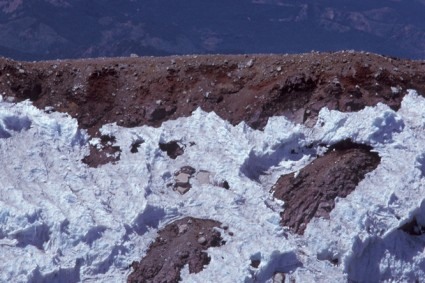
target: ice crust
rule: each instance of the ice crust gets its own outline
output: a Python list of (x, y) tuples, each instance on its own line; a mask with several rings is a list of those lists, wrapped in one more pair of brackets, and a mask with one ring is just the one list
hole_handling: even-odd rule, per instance
[[(316, 125), (312, 128), (294, 124), (283, 117), (272, 117), (263, 132), (254, 130), (242, 123), (234, 127), (216, 115), (198, 109), (189, 117), (166, 122), (160, 128), (142, 127), (127, 129), (111, 123), (102, 127), (102, 133), (114, 136), (122, 151), (120, 161), (97, 168), (89, 168), (80, 161), (88, 152), (89, 136), (78, 128), (77, 121), (62, 113), (47, 113), (34, 107), (28, 101), (15, 104), (0, 101), (0, 255), (0, 282), (125, 282), (130, 270), (129, 265), (144, 256), (158, 229), (178, 218), (188, 216), (218, 220), (229, 227), (234, 235), (221, 231), (226, 243), (223, 247), (209, 248), (210, 264), (199, 274), (189, 274), (187, 268), (182, 271), (183, 282), (270, 282), (274, 272), (285, 272), (297, 282), (373, 282), (384, 281), (409, 282), (425, 277), (425, 236), (411, 236), (397, 228), (415, 217), (420, 225), (425, 225), (425, 188), (424, 184), (425, 162), (425, 99), (410, 89), (397, 113), (382, 103), (355, 113), (344, 113), (322, 109)], [(269, 189), (280, 175), (298, 171), (324, 150), (318, 144), (332, 144), (347, 138), (373, 146), (381, 157), (381, 163), (375, 171), (371, 172), (347, 198), (337, 200), (329, 220), (315, 218), (307, 227), (304, 236), (294, 235), (279, 225), (282, 202), (272, 199)], [(212, 172), (216, 178), (227, 180), (230, 186), (229, 191), (210, 184), (194, 184), (188, 193), (181, 195), (166, 186), (173, 180), (173, 173), (185, 165)], [(158, 144), (173, 140), (184, 145), (184, 154), (173, 160), (160, 150)], [(130, 152), (131, 145), (137, 140), (143, 140), (136, 153)], [(262, 260), (258, 270), (250, 267), (251, 259)], [(330, 263), (336, 258), (340, 265)]]

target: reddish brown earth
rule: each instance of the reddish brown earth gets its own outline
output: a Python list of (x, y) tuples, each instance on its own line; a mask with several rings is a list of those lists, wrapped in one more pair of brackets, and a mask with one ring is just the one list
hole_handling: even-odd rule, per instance
[[(335, 53), (314, 53), (298, 55), (196, 56), (150, 58), (120, 58), (35, 62), (18, 62), (0, 58), (0, 93), (6, 101), (14, 102), (30, 99), (37, 107), (51, 111), (65, 112), (77, 119), (80, 127), (86, 129), (91, 136), (101, 139), (101, 147), (90, 146), (90, 154), (81, 161), (93, 167), (119, 160), (120, 148), (114, 145), (114, 138), (100, 135), (99, 130), (103, 124), (116, 122), (119, 126), (132, 127), (144, 125), (159, 127), (164, 121), (190, 115), (198, 106), (207, 111), (213, 111), (234, 125), (244, 121), (253, 128), (262, 129), (270, 116), (283, 115), (295, 122), (310, 126), (314, 124), (321, 108), (326, 107), (344, 112), (355, 111), (382, 102), (397, 110), (408, 88), (417, 89), (421, 95), (425, 95), (425, 62), (404, 60), (365, 53), (339, 52)], [(286, 208), (282, 215), (282, 224), (293, 228), (296, 233), (303, 233), (306, 225), (314, 217), (327, 217), (334, 206), (335, 196), (345, 197), (354, 189), (366, 173), (374, 169), (379, 162), (379, 157), (364, 146), (347, 143), (339, 145), (301, 170), (297, 178), (292, 174), (281, 177), (274, 188), (274, 196), (285, 200)], [(159, 232), (159, 237), (150, 247), (146, 256), (138, 263), (133, 264), (134, 271), (129, 278), (129, 282), (178, 282), (181, 267), (188, 263), (190, 272), (199, 272), (208, 261), (206, 247), (220, 245), (219, 236), (210, 230), (220, 223), (210, 220), (191, 219), (192, 224), (185, 233), (178, 233), (178, 226), (190, 219), (183, 219), (169, 225)], [(169, 140), (159, 146), (172, 158), (176, 158), (185, 149)], [(206, 234), (207, 244), (196, 244), (200, 231)], [(413, 224), (402, 228), (410, 233), (418, 225)], [(132, 145), (131, 152), (136, 152), (142, 140)], [(187, 249), (188, 241), (193, 247)]]
[[(121, 150), (120, 147), (112, 145), (116, 142), (116, 138), (114, 136), (102, 135), (100, 137), (100, 144), (101, 150), (93, 146), (90, 147), (90, 154), (82, 159), (82, 162), (92, 167), (96, 167), (101, 164), (114, 163), (120, 160), (120, 154)], [(136, 146), (134, 150), (132, 146), (132, 150), (134, 151), (138, 148)]]
[[(425, 93), (425, 61), (400, 60), (367, 53), (339, 52), (335, 53), (312, 53), (300, 55), (259, 55), (199, 56), (91, 59), (83, 60), (53, 61), (29, 63), (0, 59), (0, 86), (4, 96), (13, 97), (17, 100), (30, 99), (40, 108), (51, 106), (57, 111), (66, 112), (78, 119), (80, 126), (89, 130), (89, 134), (96, 135), (102, 124), (114, 122), (127, 128), (143, 125), (158, 126), (164, 121), (190, 115), (198, 106), (207, 111), (215, 111), (218, 115), (234, 124), (245, 121), (254, 128), (263, 128), (270, 116), (283, 115), (301, 123), (315, 118), (322, 107), (344, 111), (356, 111), (367, 106), (383, 102), (397, 109), (406, 89), (413, 88)], [(391, 86), (403, 88), (399, 95), (393, 95)]]
[[(167, 120), (190, 115), (198, 106), (207, 111), (213, 111), (234, 125), (242, 121), (257, 129), (263, 128), (271, 116), (284, 115), (296, 122), (312, 125), (322, 106), (343, 111), (355, 111), (382, 102), (397, 110), (406, 89), (413, 88), (425, 94), (425, 61), (401, 60), (367, 53), (339, 52), (335, 53), (313, 53), (298, 55), (261, 55), (197, 56), (93, 59), (38, 62), (31, 63), (0, 59), (0, 93), (11, 101), (32, 100), (37, 107), (44, 108), (50, 105), (55, 111), (66, 112), (78, 120), (80, 126), (85, 129), (93, 136), (100, 136), (98, 129), (104, 124), (115, 122), (119, 125), (129, 127), (148, 125), (157, 127)], [(88, 164), (95, 167), (108, 162), (97, 149), (92, 149)], [(401, 87), (398, 95), (392, 92), (391, 87)]]
[(281, 176), (272, 189), (275, 197), (285, 202), (285, 210), (281, 213), (282, 221), (282, 225), (291, 227), (296, 233), (303, 234), (306, 226), (313, 217), (318, 217), (329, 218), (329, 214), (335, 205), (334, 201), (336, 197), (344, 198), (353, 191), (366, 174), (376, 169), (380, 162), (380, 158), (377, 153), (371, 151), (372, 147), (353, 143), (349, 141), (344, 141), (331, 146), (324, 155), (319, 157), (305, 167), (300, 170), (296, 177), (292, 173)]
[(220, 227), (220, 223), (217, 221), (187, 217), (169, 224), (159, 231), (156, 239), (150, 246), (145, 257), (139, 262), (132, 262), (133, 271), (129, 276), (127, 282), (131, 283), (164, 282), (170, 283), (180, 281), (180, 270), (188, 263), (189, 273), (197, 273), (203, 270), (204, 265), (206, 265), (211, 261), (206, 251), (210, 247), (218, 247), (225, 244), (216, 228)]

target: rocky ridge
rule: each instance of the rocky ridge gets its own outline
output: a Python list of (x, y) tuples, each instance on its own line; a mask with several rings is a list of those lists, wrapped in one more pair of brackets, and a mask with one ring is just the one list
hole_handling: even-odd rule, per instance
[[(100, 138), (98, 130), (103, 124), (116, 122), (119, 126), (132, 127), (144, 125), (157, 126), (167, 120), (189, 115), (199, 106), (205, 111), (213, 111), (234, 125), (244, 121), (255, 129), (262, 129), (270, 116), (283, 115), (295, 122), (313, 125), (320, 109), (324, 107), (344, 112), (357, 111), (381, 102), (398, 109), (406, 89), (412, 88), (425, 93), (425, 62), (404, 60), (365, 53), (345, 51), (336, 53), (311, 53), (299, 55), (192, 56), (177, 57), (100, 59), (52, 61), (33, 63), (16, 62), (6, 59), (0, 60), (0, 95), (11, 102), (29, 99), (38, 107), (51, 111), (65, 112), (77, 119), (81, 127), (88, 130), (91, 136)], [(110, 160), (93, 148), (92, 153), (100, 156), (95, 161), (87, 160), (88, 164), (95, 167)]]

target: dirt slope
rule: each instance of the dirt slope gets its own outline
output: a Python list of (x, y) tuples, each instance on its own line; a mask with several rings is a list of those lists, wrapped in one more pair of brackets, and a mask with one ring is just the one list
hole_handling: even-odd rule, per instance
[(128, 128), (143, 125), (159, 126), (163, 121), (189, 115), (199, 106), (206, 111), (213, 111), (233, 124), (245, 121), (254, 128), (262, 128), (270, 116), (284, 115), (297, 122), (312, 123), (322, 107), (344, 111), (354, 111), (382, 102), (398, 109), (406, 88), (414, 88), (425, 94), (425, 62), (400, 60), (367, 53), (339, 52), (335, 53), (312, 53), (296, 55), (201, 56), (94, 59), (70, 61), (52, 61), (32, 63), (22, 63), (0, 58), (0, 94), (11, 100), (31, 99), (40, 109), (50, 105), (54, 110), (68, 113), (79, 120), (80, 125), (94, 135), (102, 124), (113, 122)]

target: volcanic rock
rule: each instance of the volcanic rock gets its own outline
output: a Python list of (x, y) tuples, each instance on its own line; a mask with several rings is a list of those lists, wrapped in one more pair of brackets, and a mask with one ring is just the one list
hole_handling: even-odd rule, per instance
[(184, 166), (174, 174), (174, 190), (178, 191), (182, 195), (188, 192), (191, 188), (190, 179), (192, 178), (196, 171), (193, 167), (189, 166)]
[(100, 142), (97, 146), (90, 144), (90, 150), (89, 155), (85, 156), (81, 161), (91, 167), (95, 168), (108, 163), (114, 163), (120, 160), (121, 147), (112, 145), (116, 142), (116, 137), (107, 135), (102, 135), (100, 138)]
[(320, 217), (329, 218), (329, 214), (335, 206), (334, 201), (336, 197), (344, 198), (352, 192), (361, 180), (363, 180), (366, 174), (374, 170), (380, 164), (380, 158), (377, 153), (371, 152), (372, 148), (366, 145), (356, 144), (346, 140), (333, 145), (329, 149), (324, 155), (319, 157), (298, 172), (295, 177), (293, 173), (281, 176), (273, 187), (273, 196), (285, 202), (284, 210), (281, 214), (282, 219), (281, 221), (282, 225), (291, 227), (297, 234), (303, 234), (306, 226), (313, 217)]
[[(248, 56), (228, 55), (146, 58), (148, 57), (111, 59), (68, 60), (49, 62), (21, 63), (6, 59), (0, 59), (0, 85), (4, 99), (19, 101), (30, 98), (38, 108), (53, 107), (56, 111), (68, 113), (78, 120), (80, 126), (88, 131), (90, 135), (100, 137), (99, 130), (102, 125), (116, 122), (119, 126), (132, 127), (145, 125), (160, 126), (164, 121), (190, 115), (199, 106), (205, 111), (213, 111), (233, 125), (245, 121), (252, 127), (262, 130), (270, 116), (283, 115), (296, 122), (310, 124), (314, 122), (320, 109), (324, 107), (342, 111), (356, 111), (382, 102), (397, 110), (407, 89), (411, 88), (425, 94), (425, 62), (396, 59), (367, 53), (339, 52), (335, 53), (313, 53), (298, 55), (252, 55)], [(240, 63), (254, 59), (255, 63), (251, 68), (240, 67)], [(396, 87), (400, 93), (394, 95), (391, 87)], [(277, 65), (285, 72), (277, 72)]]
[[(189, 273), (197, 273), (203, 270), (204, 266), (210, 262), (210, 258), (206, 252), (209, 247), (218, 247), (224, 244), (220, 234), (214, 227), (220, 227), (221, 223), (211, 220), (187, 217), (169, 224), (159, 231), (158, 236), (155, 241), (151, 244), (145, 257), (139, 262), (132, 262), (133, 271), (129, 276), (127, 282), (131, 283), (136, 282), (179, 282), (181, 269), (188, 263)], [(201, 232), (203, 236), (199, 236)]]
[(139, 149), (140, 145), (144, 143), (144, 140), (137, 140), (133, 142), (130, 147), (130, 152), (133, 153), (137, 153), (138, 151), (138, 147)]
[(181, 147), (177, 141), (171, 141), (167, 143), (159, 143), (159, 146), (162, 151), (166, 152), (169, 157), (173, 159), (177, 159), (176, 158), (184, 153), (184, 150), (182, 146)]

